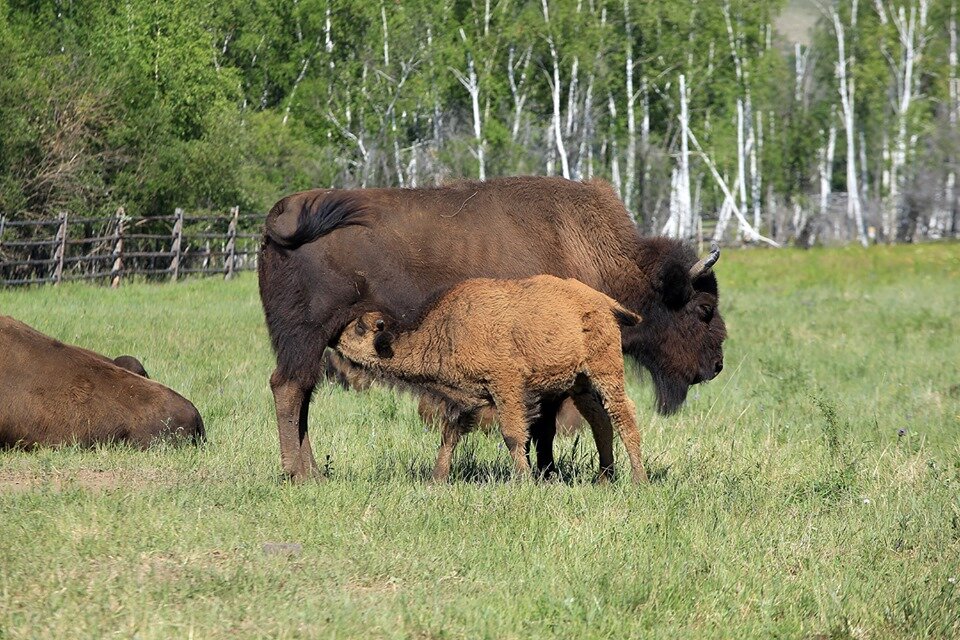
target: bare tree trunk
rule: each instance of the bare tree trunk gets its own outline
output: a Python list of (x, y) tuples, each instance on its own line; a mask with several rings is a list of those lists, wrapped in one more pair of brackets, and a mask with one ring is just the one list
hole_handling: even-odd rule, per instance
[[(513, 119), (511, 130), (511, 141), (516, 143), (520, 127), (523, 108), (527, 98), (526, 84), (528, 71), (532, 53), (532, 46), (528, 46), (526, 50), (520, 57), (519, 61), (514, 63), (515, 48), (510, 46), (508, 53), (508, 77), (514, 104)], [(515, 76), (517, 65), (521, 68), (519, 80)]]
[(757, 110), (755, 118), (756, 125), (753, 143), (750, 147), (750, 170), (751, 200), (753, 208), (753, 225), (755, 229), (760, 230), (761, 226), (762, 210), (762, 181), (760, 167), (758, 160), (758, 156), (760, 156), (762, 144), (762, 112)]
[[(949, 72), (949, 95), (950, 101), (948, 118), (952, 132), (956, 135), (958, 120), (958, 110), (960, 110), (960, 79), (958, 79), (958, 58), (956, 8), (956, 1), (951, 2), (949, 25), (949, 52), (948, 56)], [(944, 234), (951, 233), (955, 235), (960, 231), (958, 227), (958, 214), (960, 210), (957, 203), (956, 157), (953, 145), (949, 158), (949, 170), (946, 182), (944, 198), (946, 204), (945, 219), (943, 225)], [(952, 144), (957, 145), (955, 139)]]
[(896, 237), (898, 223), (897, 212), (906, 209), (903, 202), (904, 171), (908, 156), (912, 150), (912, 145), (908, 136), (907, 123), (910, 106), (919, 88), (919, 75), (914, 71), (921, 60), (927, 39), (926, 30), (927, 22), (928, 0), (918, 0), (910, 4), (909, 19), (903, 6), (894, 11), (894, 6), (890, 5), (888, 10), (879, 0), (875, 0), (874, 5), (882, 23), (886, 24), (889, 19), (897, 31), (900, 47), (899, 65), (892, 65), (897, 99), (895, 104), (896, 130), (890, 165), (889, 197), (883, 208), (883, 231), (889, 242)]
[(810, 48), (802, 49), (800, 42), (795, 43), (795, 79), (794, 98), (797, 103), (801, 103), (804, 93), (804, 85), (808, 60), (810, 51)]
[[(737, 99), (737, 155), (738, 165), (737, 182), (739, 185), (739, 208), (741, 212), (747, 211), (746, 183), (746, 173), (745, 169), (746, 155), (744, 135), (744, 112), (742, 99)], [(745, 236), (745, 228), (741, 223), (740, 232), (741, 237)]]
[[(563, 138), (563, 132), (561, 126), (561, 102), (560, 93), (561, 89), (559, 69), (559, 58), (553, 36), (548, 34), (547, 41), (551, 56), (552, 66), (552, 77), (551, 88), (553, 107), (553, 123), (554, 131), (553, 136), (560, 162), (563, 177), (569, 179), (570, 175), (568, 158)], [(542, 0), (542, 9), (545, 23), (549, 34), (550, 24), (547, 0)]]
[(633, 80), (634, 68), (632, 35), (633, 31), (629, 13), (629, 0), (624, 0), (623, 6), (626, 37), (626, 60), (625, 65), (626, 83), (628, 142), (626, 165), (626, 182), (623, 194), (623, 200), (628, 211), (632, 211), (636, 174), (636, 155), (637, 151), (636, 136), (635, 103), (634, 85)]
[(689, 123), (686, 84), (684, 74), (679, 74), (680, 111), (680, 124), (681, 130), (680, 134), (681, 148), (679, 162), (678, 191), (679, 198), (678, 207), (680, 217), (679, 232), (679, 238), (686, 239), (690, 237), (695, 229), (691, 204), (688, 137)]
[[(482, 132), (481, 110), (479, 104), (479, 84), (472, 52), (467, 50), (467, 72), (466, 76), (457, 69), (452, 69), (455, 76), (471, 97), (475, 146), (474, 154), (478, 161), (478, 176), (480, 180), (485, 180), (486, 176), (485, 163), (485, 142)], [(459, 31), (462, 42), (467, 46), (467, 39), (464, 31), (461, 27)]]
[[(859, 241), (864, 246), (868, 246), (864, 229), (857, 181), (856, 162), (856, 147), (855, 143), (856, 133), (854, 120), (855, 90), (853, 77), (848, 77), (848, 66), (852, 69), (854, 62), (852, 58), (848, 61), (846, 55), (844, 26), (835, 7), (832, 14), (838, 46), (838, 63), (835, 71), (838, 78), (842, 112), (847, 145), (847, 203), (848, 217), (853, 219)], [(851, 24), (851, 29), (855, 29), (857, 5), (857, 0), (853, 0)]]
[(749, 222), (743, 214), (736, 206), (734, 202), (734, 195), (728, 187), (725, 181), (721, 177), (714, 164), (703, 150), (703, 149), (693, 132), (688, 129), (688, 134), (689, 140), (697, 151), (704, 162), (729, 203), (732, 212), (737, 218), (745, 232), (746, 237), (752, 241), (761, 241), (775, 247), (780, 247), (778, 243), (760, 234), (757, 230), (753, 229)]
[(617, 115), (616, 107), (612, 92), (608, 92), (608, 108), (610, 116), (610, 139), (611, 141), (610, 152), (611, 179), (618, 196), (625, 200), (622, 187), (622, 182), (620, 170), (618, 145), (615, 127)]
[(320, 41), (319, 35), (312, 52), (301, 60), (301, 68), (299, 74), (295, 80), (290, 92), (282, 121), (282, 125), (286, 124), (288, 120), (296, 92), (300, 84), (306, 76), (309, 65), (314, 54), (319, 47)]
[(836, 137), (836, 126), (834, 122), (833, 112), (831, 112), (831, 122), (826, 142), (820, 151), (820, 167), (819, 171), (820, 185), (820, 193), (819, 212), (821, 216), (826, 216), (832, 185), (833, 168)]

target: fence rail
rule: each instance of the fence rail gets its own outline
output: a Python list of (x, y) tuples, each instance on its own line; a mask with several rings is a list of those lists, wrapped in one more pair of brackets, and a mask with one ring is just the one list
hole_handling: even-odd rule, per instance
[(127, 216), (121, 206), (113, 217), (101, 218), (74, 218), (65, 213), (52, 220), (12, 220), (0, 215), (0, 286), (17, 286), (58, 283), (78, 280), (91, 281), (102, 280), (117, 288), (125, 278), (135, 276), (176, 281), (190, 275), (220, 275), (229, 280), (239, 271), (255, 269), (263, 214), (241, 214), (238, 207), (233, 207), (228, 214), (188, 216), (179, 207), (172, 216), (137, 218)]

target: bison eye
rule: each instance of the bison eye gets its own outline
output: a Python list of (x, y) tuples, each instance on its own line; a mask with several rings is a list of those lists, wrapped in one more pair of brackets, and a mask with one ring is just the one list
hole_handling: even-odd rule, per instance
[(358, 336), (362, 336), (366, 333), (366, 329), (364, 325), (363, 324), (358, 322), (355, 326), (355, 332)]
[(698, 313), (701, 319), (705, 322), (709, 322), (711, 321), (715, 311), (715, 309), (712, 305), (706, 304), (701, 304), (698, 308)]
[(385, 327), (385, 323), (383, 319), (377, 319), (375, 323), (375, 327), (377, 331), (382, 331)]

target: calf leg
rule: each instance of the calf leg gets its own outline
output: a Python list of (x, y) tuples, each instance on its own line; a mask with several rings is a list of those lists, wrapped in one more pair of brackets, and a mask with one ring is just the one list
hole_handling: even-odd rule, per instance
[(572, 395), (573, 400), (576, 407), (590, 425), (599, 456), (599, 468), (598, 482), (606, 482), (612, 480), (614, 475), (613, 440), (613, 429), (609, 417), (596, 393), (590, 388)]
[(609, 417), (625, 446), (631, 466), (632, 479), (633, 483), (645, 483), (649, 480), (641, 458), (641, 440), (635, 419), (635, 407), (626, 394), (621, 367), (619, 371), (614, 372), (608, 376), (596, 376), (593, 381), (600, 395)]
[(284, 378), (277, 368), (271, 377), (270, 382), (274, 396), (280, 443), (282, 466), (285, 474), (297, 483), (312, 477), (320, 476), (320, 472), (313, 454), (308, 433), (308, 416), (310, 397), (313, 390), (313, 386), (305, 386), (300, 382)]
[(521, 393), (509, 393), (505, 395), (495, 395), (494, 400), (498, 409), (501, 432), (508, 450), (514, 462), (515, 471), (518, 476), (528, 476), (530, 472), (530, 466), (526, 454), (526, 449), (528, 438), (527, 412)]
[(457, 421), (450, 420), (448, 415), (441, 418), (441, 444), (432, 477), (433, 482), (444, 482), (448, 480), (453, 453), (463, 434), (471, 429), (475, 420), (475, 414), (462, 414)]

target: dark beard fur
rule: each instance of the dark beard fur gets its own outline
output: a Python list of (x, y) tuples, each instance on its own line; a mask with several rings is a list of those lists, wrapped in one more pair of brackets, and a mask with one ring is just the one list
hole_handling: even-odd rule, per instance
[(676, 412), (683, 404), (688, 394), (689, 385), (684, 381), (668, 377), (653, 371), (652, 376), (656, 397), (656, 408), (659, 413), (663, 415), (670, 415)]

